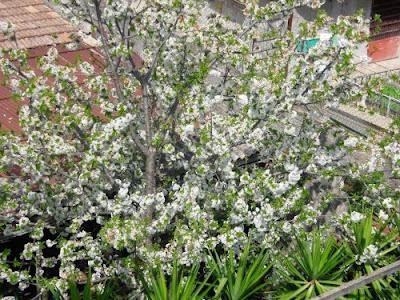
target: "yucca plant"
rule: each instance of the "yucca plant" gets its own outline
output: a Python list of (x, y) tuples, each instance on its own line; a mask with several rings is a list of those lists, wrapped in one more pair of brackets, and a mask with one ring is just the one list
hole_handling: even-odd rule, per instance
[[(209, 282), (212, 272), (209, 272), (201, 281), (199, 272), (200, 268), (200, 263), (195, 263), (188, 272), (185, 272), (184, 268), (178, 265), (176, 258), (174, 262), (171, 276), (165, 276), (162, 266), (160, 265), (150, 272), (149, 276), (145, 276), (142, 272), (140, 278), (140, 279), (144, 289), (144, 293), (148, 300), (191, 300), (214, 299), (218, 299), (220, 289), (213, 283)], [(209, 295), (210, 291), (213, 287), (216, 287), (216, 291), (213, 296)]]
[[(399, 236), (396, 227), (394, 230), (385, 232), (386, 224), (380, 224), (374, 227), (372, 212), (369, 212), (365, 218), (352, 224), (352, 232), (354, 239), (349, 238), (345, 247), (347, 255), (349, 259), (348, 278), (350, 280), (371, 273), (375, 270), (386, 265), (385, 260), (390, 263), (390, 253), (400, 246), (396, 240)], [(374, 281), (373, 283), (354, 292), (347, 297), (355, 299), (396, 299), (399, 295), (395, 288), (398, 283), (394, 276), (388, 276), (387, 278)], [(368, 249), (372, 249), (376, 252), (373, 256)]]
[(263, 250), (257, 255), (253, 257), (250, 252), (251, 248), (249, 242), (245, 247), (239, 258), (238, 262), (236, 262), (234, 251), (230, 251), (226, 257), (221, 257), (216, 252), (209, 254), (208, 265), (213, 271), (215, 277), (220, 284), (220, 288), (222, 288), (222, 295), (223, 299), (236, 300), (255, 299), (255, 294), (264, 290), (268, 284), (265, 280), (271, 268), (269, 261), (269, 256), (265, 250)]
[(110, 300), (113, 296), (113, 289), (112, 285), (107, 283), (105, 287), (102, 291), (93, 291), (92, 288), (91, 274), (90, 271), (88, 277), (87, 275), (87, 280), (85, 284), (82, 293), (79, 289), (78, 285), (76, 281), (70, 280), (68, 283), (68, 288), (67, 297), (64, 297), (62, 293), (57, 289), (50, 287), (50, 291), (54, 300)]
[(335, 239), (331, 237), (324, 244), (319, 233), (315, 232), (311, 242), (299, 237), (296, 238), (296, 248), (290, 253), (290, 257), (286, 257), (282, 259), (281, 267), (277, 270), (284, 280), (282, 291), (277, 292), (278, 298), (283, 300), (298, 299), (309, 299), (318, 295), (322, 294), (332, 288), (341, 285), (344, 274), (344, 250), (342, 246), (338, 246)]

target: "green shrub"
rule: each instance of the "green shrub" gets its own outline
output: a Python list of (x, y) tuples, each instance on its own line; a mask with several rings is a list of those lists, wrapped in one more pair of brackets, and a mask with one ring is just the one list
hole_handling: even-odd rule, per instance
[(229, 251), (228, 256), (222, 257), (215, 252), (209, 256), (208, 265), (212, 268), (214, 275), (218, 282), (225, 283), (222, 291), (223, 299), (235, 300), (254, 299), (255, 294), (261, 292), (266, 288), (268, 284), (265, 280), (271, 268), (269, 261), (269, 256), (265, 250), (262, 250), (253, 258), (251, 254), (251, 247), (249, 243), (247, 243), (237, 263), (233, 250)]
[[(390, 253), (400, 246), (396, 240), (399, 235), (395, 226), (391, 232), (385, 232), (386, 224), (382, 223), (374, 225), (372, 212), (368, 212), (366, 217), (358, 222), (351, 223), (351, 231), (354, 237), (350, 237), (346, 239), (345, 250), (347, 256), (349, 260), (347, 279), (352, 280), (371, 273), (375, 270), (384, 266), (392, 262), (390, 258)], [(394, 287), (398, 284), (394, 275), (375, 281), (371, 284), (355, 291), (349, 297), (356, 299), (396, 299), (400, 296)]]
[(218, 299), (219, 294), (218, 289), (214, 296), (209, 295), (210, 290), (216, 285), (209, 282), (212, 272), (209, 272), (201, 281), (200, 276), (200, 264), (198, 263), (194, 264), (191, 269), (187, 272), (183, 267), (178, 265), (176, 258), (174, 262), (171, 276), (166, 277), (163, 269), (161, 265), (157, 266), (155, 269), (151, 270), (148, 276), (142, 273), (140, 277), (144, 289), (144, 293), (149, 300), (190, 300), (213, 299)]
[(302, 238), (296, 238), (296, 244), (295, 248), (288, 257), (283, 258), (282, 265), (278, 272), (282, 275), (284, 281), (282, 292), (277, 290), (278, 298), (287, 300), (294, 299), (308, 299), (324, 293), (330, 289), (341, 284), (344, 276), (344, 268), (345, 264), (344, 255), (344, 248), (341, 246), (337, 246), (335, 239), (331, 237), (324, 243), (319, 233), (314, 233), (312, 240), (308, 241)]

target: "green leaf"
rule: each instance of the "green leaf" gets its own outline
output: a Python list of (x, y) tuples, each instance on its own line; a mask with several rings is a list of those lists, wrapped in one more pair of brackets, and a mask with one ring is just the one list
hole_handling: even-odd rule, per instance
[(68, 285), (69, 287), (69, 289), (71, 300), (80, 300), (80, 295), (79, 290), (76, 283), (72, 281), (69, 281)]

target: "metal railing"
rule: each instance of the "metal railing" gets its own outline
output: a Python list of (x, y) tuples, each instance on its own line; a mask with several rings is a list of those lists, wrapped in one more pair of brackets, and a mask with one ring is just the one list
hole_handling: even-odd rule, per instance
[[(378, 113), (387, 117), (400, 117), (400, 99), (387, 95), (381, 92), (376, 91), (372, 91), (372, 95), (371, 95), (366, 99), (366, 103), (367, 107), (376, 110)], [(381, 77), (389, 79), (390, 75), (392, 74), (400, 75), (400, 70), (391, 70), (386, 72), (371, 74), (366, 76), (362, 76), (354, 78), (351, 83), (360, 88), (371, 79), (375, 77)], [(382, 75), (382, 74), (387, 75), (384, 77)]]
[(395, 98), (381, 93), (375, 92), (372, 93), (374, 94), (367, 98), (366, 105), (375, 109), (381, 114), (391, 118), (396, 117), (400, 117), (400, 100), (396, 98)]

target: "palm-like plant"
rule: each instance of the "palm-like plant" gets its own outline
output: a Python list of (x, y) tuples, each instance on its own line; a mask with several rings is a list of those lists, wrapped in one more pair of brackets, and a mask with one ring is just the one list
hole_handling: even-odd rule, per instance
[(323, 245), (320, 233), (315, 233), (311, 242), (298, 238), (296, 240), (296, 246), (290, 258), (284, 258), (279, 272), (283, 277), (285, 281), (283, 289), (283, 293), (278, 292), (279, 299), (309, 299), (323, 293), (332, 288), (340, 285), (344, 274), (343, 267), (343, 257), (344, 250), (342, 246), (338, 247), (335, 239), (329, 238)]
[[(345, 247), (347, 255), (349, 259), (349, 268), (348, 275), (349, 279), (358, 278), (364, 275), (372, 273), (376, 269), (384, 266), (379, 263), (379, 258), (386, 257), (394, 250), (400, 246), (396, 240), (398, 236), (397, 229), (389, 232), (385, 232), (386, 224), (380, 224), (374, 227), (373, 220), (373, 215), (371, 211), (363, 220), (352, 224), (352, 232), (355, 239), (349, 239)], [(370, 285), (356, 291), (348, 297), (358, 299), (395, 299), (397, 293), (393, 285), (397, 284), (394, 276), (389, 276), (385, 279), (380, 279), (375, 281)], [(369, 246), (376, 248), (376, 256), (371, 258), (365, 257)], [(364, 255), (364, 260), (360, 260)]]
[(239, 262), (236, 262), (234, 251), (230, 251), (226, 257), (222, 257), (215, 253), (211, 254), (209, 257), (208, 264), (212, 269), (215, 276), (218, 280), (222, 289), (222, 294), (224, 299), (235, 300), (242, 300), (251, 298), (254, 299), (255, 294), (263, 290), (269, 284), (264, 281), (271, 267), (268, 263), (269, 259), (266, 250), (262, 250), (255, 258), (251, 257), (250, 252), (250, 244), (247, 244), (239, 258)]
[(191, 300), (214, 299), (218, 299), (220, 287), (216, 289), (216, 293), (213, 297), (208, 295), (212, 287), (216, 287), (213, 283), (209, 283), (211, 272), (208, 273), (203, 280), (200, 280), (199, 269), (200, 271), (200, 263), (195, 263), (186, 275), (185, 270), (179, 266), (177, 261), (175, 258), (171, 276), (166, 277), (164, 273), (163, 269), (160, 265), (150, 273), (147, 277), (141, 274), (141, 282), (144, 288), (144, 293), (149, 300)]

